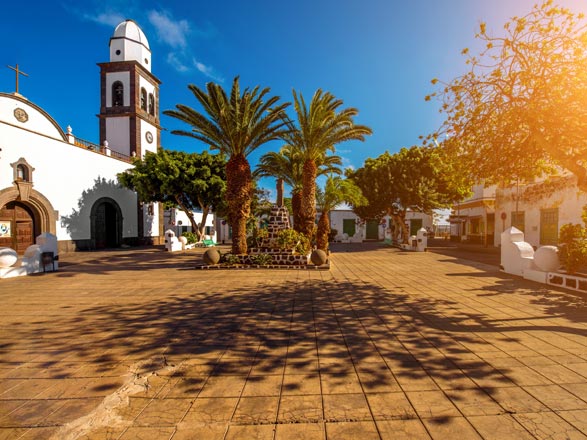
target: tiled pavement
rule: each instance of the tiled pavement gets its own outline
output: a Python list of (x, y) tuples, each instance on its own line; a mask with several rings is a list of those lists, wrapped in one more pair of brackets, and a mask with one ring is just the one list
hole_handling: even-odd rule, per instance
[(201, 249), (173, 255), (152, 248), (62, 256), (63, 269), (56, 273), (0, 281), (0, 439), (384, 439), (587, 439), (587, 297), (504, 276), (494, 267), (433, 253), (408, 253), (376, 246), (339, 245), (334, 251), (331, 271), (271, 270), (193, 271)]

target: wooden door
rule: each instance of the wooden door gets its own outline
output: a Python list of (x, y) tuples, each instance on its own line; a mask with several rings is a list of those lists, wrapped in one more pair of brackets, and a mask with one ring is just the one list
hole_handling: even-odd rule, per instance
[(11, 202), (0, 210), (0, 222), (9, 226), (9, 234), (0, 237), (0, 246), (10, 247), (16, 250), (18, 254), (23, 254), (27, 248), (35, 242), (35, 236), (34, 219), (32, 213), (28, 207), (18, 202)]
[(369, 240), (375, 240), (379, 239), (379, 222), (376, 220), (369, 220), (366, 224), (366, 239)]

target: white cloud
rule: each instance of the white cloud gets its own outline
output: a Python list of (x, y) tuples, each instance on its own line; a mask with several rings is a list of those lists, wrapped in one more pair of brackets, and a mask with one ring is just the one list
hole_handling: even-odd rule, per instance
[(187, 36), (190, 32), (190, 25), (188, 21), (184, 19), (177, 21), (175, 21), (169, 12), (165, 11), (157, 12), (159, 11), (151, 10), (148, 15), (149, 22), (155, 27), (159, 40), (174, 48), (185, 48), (187, 44)]
[(175, 53), (172, 52), (168, 54), (167, 59), (167, 63), (171, 65), (175, 70), (181, 73), (184, 73), (189, 71), (190, 70), (188, 66), (187, 66), (183, 63), (181, 61)]
[(193, 64), (196, 69), (207, 77), (219, 82), (223, 82), (225, 80), (222, 77), (217, 75), (212, 67), (204, 64), (195, 59), (193, 59)]
[(82, 17), (86, 20), (92, 21), (96, 23), (112, 27), (116, 26), (125, 20), (124, 16), (117, 12), (110, 11), (106, 12), (93, 14), (84, 13)]

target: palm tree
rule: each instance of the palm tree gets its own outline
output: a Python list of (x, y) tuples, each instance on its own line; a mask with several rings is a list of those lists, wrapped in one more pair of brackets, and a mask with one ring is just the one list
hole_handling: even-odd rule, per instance
[[(293, 228), (299, 232), (301, 224), (301, 212), (303, 156), (300, 151), (290, 145), (286, 145), (278, 152), (269, 152), (261, 156), (259, 164), (253, 174), (257, 177), (275, 177), (282, 180), (286, 184), (291, 187), (292, 201)], [(317, 164), (318, 168), (317, 175), (332, 174), (341, 174), (341, 170), (342, 160), (340, 156), (334, 155), (324, 155)]]
[(281, 137), (285, 131), (284, 110), (290, 103), (277, 104), (279, 96), (269, 97), (270, 88), (261, 89), (257, 86), (251, 90), (247, 88), (241, 93), (238, 76), (233, 81), (230, 98), (219, 84), (208, 83), (205, 91), (192, 84), (188, 87), (203, 108), (203, 114), (188, 106), (180, 104), (176, 105), (176, 110), (166, 110), (164, 114), (179, 119), (192, 127), (191, 131), (173, 130), (173, 134), (192, 137), (205, 143), (212, 149), (217, 149), (227, 157), (226, 171), (227, 187), (225, 195), (228, 207), (228, 218), (233, 230), (232, 253), (242, 254), (247, 252), (246, 235), (246, 223), (250, 213), (250, 204), (252, 193), (252, 175), (247, 156), (257, 148), (267, 142)]
[(320, 212), (316, 237), (317, 244), (317, 248), (327, 252), (328, 246), (328, 237), (330, 230), (330, 223), (329, 214), (335, 207), (344, 202), (348, 203), (354, 206), (361, 206), (367, 202), (360, 189), (353, 181), (337, 176), (331, 176), (327, 177), (324, 190), (318, 188), (317, 193), (317, 205)]
[(302, 179), (301, 222), (300, 229), (309, 239), (313, 237), (315, 229), (316, 205), (316, 181), (318, 164), (324, 157), (328, 151), (334, 152), (336, 144), (350, 140), (364, 140), (365, 136), (371, 134), (372, 130), (368, 126), (354, 124), (353, 117), (358, 114), (358, 110), (354, 108), (339, 109), (343, 103), (341, 99), (337, 99), (331, 94), (318, 89), (315, 93), (308, 109), (301, 93), (299, 95), (293, 90), (294, 104), (297, 120), (297, 127), (292, 121), (288, 122), (289, 130), (284, 132), (282, 137), (287, 144), (299, 150), (303, 158)]

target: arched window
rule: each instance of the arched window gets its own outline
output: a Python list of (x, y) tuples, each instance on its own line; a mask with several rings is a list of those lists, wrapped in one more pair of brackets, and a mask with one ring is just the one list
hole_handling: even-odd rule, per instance
[(140, 95), (140, 105), (143, 110), (147, 111), (147, 93), (145, 89), (143, 88), (141, 88)]
[(117, 107), (124, 106), (124, 87), (121, 81), (117, 81), (112, 84), (112, 105), (113, 107)]
[(28, 181), (28, 169), (22, 164), (18, 164), (16, 170), (17, 176), (17, 180), (26, 181)]
[(150, 115), (155, 115), (155, 103), (153, 94), (149, 94), (148, 107), (148, 111)]

